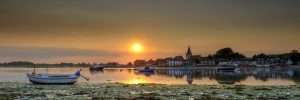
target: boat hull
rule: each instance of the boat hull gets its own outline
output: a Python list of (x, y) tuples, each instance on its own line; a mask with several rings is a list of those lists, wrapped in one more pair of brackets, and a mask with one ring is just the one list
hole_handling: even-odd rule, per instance
[(154, 69), (139, 69), (141, 70), (137, 70), (140, 72), (154, 72)]
[(62, 78), (49, 78), (41, 77), (37, 77), (31, 74), (27, 74), (27, 76), (30, 82), (34, 83), (35, 84), (73, 84), (77, 82), (77, 78), (79, 77), (72, 76), (74, 77)]
[(89, 70), (103, 70), (105, 68), (103, 67), (90, 67)]

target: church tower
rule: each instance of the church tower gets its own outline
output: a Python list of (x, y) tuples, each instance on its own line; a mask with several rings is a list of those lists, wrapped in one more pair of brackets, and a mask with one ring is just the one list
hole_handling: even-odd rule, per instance
[(186, 55), (186, 64), (187, 66), (191, 65), (192, 61), (191, 62), (192, 57), (192, 53), (189, 45), (188, 48)]

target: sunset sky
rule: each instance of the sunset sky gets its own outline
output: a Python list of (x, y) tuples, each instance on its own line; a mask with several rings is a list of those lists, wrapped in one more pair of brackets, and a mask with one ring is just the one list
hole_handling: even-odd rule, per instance
[[(262, 52), (269, 54), (290, 52), (292, 49), (300, 50), (300, 0), (0, 0), (0, 62), (4, 62), (24, 60), (38, 63), (83, 62), (104, 62), (115, 61), (123, 63), (137, 59), (144, 59), (166, 57), (180, 55), (184, 55), (188, 46), (191, 46), (193, 54), (200, 54), (204, 56), (215, 53), (219, 49), (226, 47), (231, 47), (236, 51), (244, 54), (249, 57)], [(136, 52), (132, 50), (134, 44), (140, 44), (142, 51)]]

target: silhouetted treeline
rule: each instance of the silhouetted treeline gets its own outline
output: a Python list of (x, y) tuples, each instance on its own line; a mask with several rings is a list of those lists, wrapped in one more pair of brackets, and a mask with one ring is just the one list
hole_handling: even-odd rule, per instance
[(235, 52), (230, 48), (225, 48), (218, 50), (212, 57), (217, 59), (220, 60), (228, 60), (237, 59), (241, 59), (246, 58), (246, 56), (242, 54), (238, 53), (240, 52)]
[(25, 61), (13, 61), (15, 62), (1, 63), (0, 62), (0, 66), (5, 67), (88, 67), (92, 65), (93, 64), (87, 63), (76, 63), (78, 64), (71, 63), (67, 63), (51, 64), (44, 64), (46, 63), (40, 64), (34, 64), (33, 62)]
[(76, 63), (78, 64), (70, 63), (61, 63), (57, 64), (35, 64), (36, 67), (89, 67), (93, 65), (89, 63)]
[(33, 66), (34, 64), (34, 63), (26, 61), (13, 61), (15, 62), (4, 63), (0, 63), (1, 66), (14, 66), (18, 67), (19, 66)]

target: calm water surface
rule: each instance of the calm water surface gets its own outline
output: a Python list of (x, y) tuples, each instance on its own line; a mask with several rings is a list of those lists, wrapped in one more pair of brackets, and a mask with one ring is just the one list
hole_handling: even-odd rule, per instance
[[(230, 72), (217, 72), (215, 68), (192, 68), (192, 70), (182, 70), (182, 68), (157, 68), (154, 73), (141, 73), (137, 72), (130, 68), (107, 68), (102, 71), (91, 71), (87, 68), (82, 68), (82, 74), (91, 79), (87, 81), (82, 78), (78, 80), (79, 84), (82, 82), (98, 83), (117, 82), (127, 83), (131, 84), (144, 83), (174, 84), (232, 84), (255, 85), (289, 85), (300, 84), (300, 70), (291, 68), (240, 68), (240, 71)], [(34, 68), (0, 68), (0, 82), (23, 82), (27, 81), (26, 78), (25, 73), (31, 73)], [(38, 68), (36, 73), (43, 73), (68, 74), (74, 73), (80, 68)]]

